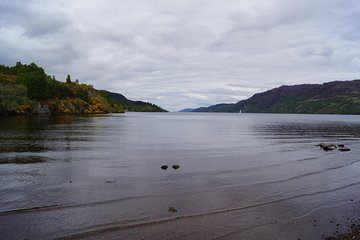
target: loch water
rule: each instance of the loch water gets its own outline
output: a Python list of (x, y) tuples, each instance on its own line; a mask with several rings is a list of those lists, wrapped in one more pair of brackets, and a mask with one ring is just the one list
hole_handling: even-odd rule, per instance
[[(348, 230), (350, 225), (360, 223), (360, 116), (346, 115), (249, 114), (179, 113), (128, 113), (88, 116), (12, 116), (0, 118), (0, 191), (0, 239), (220, 239), (318, 239)], [(344, 144), (352, 150), (348, 152), (324, 151), (315, 145), (322, 143)], [(172, 168), (175, 163), (181, 167), (176, 170)], [(160, 168), (165, 164), (170, 167), (166, 170)]]

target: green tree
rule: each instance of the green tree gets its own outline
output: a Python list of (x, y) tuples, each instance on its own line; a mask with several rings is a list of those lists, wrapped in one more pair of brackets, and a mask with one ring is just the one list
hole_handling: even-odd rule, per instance
[(0, 113), (3, 112), (14, 112), (20, 104), (26, 102), (27, 96), (27, 89), (25, 86), (21, 85), (8, 85), (0, 84)]
[(68, 73), (66, 80), (67, 83), (71, 83), (71, 78), (69, 74)]

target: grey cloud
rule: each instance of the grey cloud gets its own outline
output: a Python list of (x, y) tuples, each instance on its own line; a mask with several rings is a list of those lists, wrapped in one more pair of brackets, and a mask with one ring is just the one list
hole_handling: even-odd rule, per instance
[(54, 9), (50, 4), (43, 1), (35, 2), (37, 1), (11, 1), (5, 0), (0, 3), (0, 16), (2, 26), (17, 27), (23, 29), (25, 35), (29, 37), (40, 37), (47, 34), (53, 34), (58, 32), (67, 27), (71, 22), (65, 10), (58, 8)]
[(360, 51), (358, 18), (360, 10), (357, 1), (323, 0), (316, 1), (258, 0), (247, 1), (227, 0), (220, 2), (216, 0), (192, 0), (174, 1), (158, 0), (150, 1), (142, 0), (126, 1), (104, 0), (50, 1), (32, 0), (2, 0), (0, 4), (0, 64), (13, 65), (16, 61), (35, 62), (44, 67), (50, 75), (56, 75), (58, 79), (64, 79), (67, 73), (83, 82), (91, 84), (98, 88), (120, 92), (130, 98), (151, 101), (170, 110), (207, 105), (222, 102), (232, 102), (249, 97), (257, 92), (285, 84), (316, 83), (338, 79), (353, 79), (358, 76)]
[(331, 57), (333, 54), (333, 48), (325, 46), (315, 49), (317, 48), (308, 48), (303, 50), (301, 54), (301, 56), (308, 57), (317, 56), (327, 58)]

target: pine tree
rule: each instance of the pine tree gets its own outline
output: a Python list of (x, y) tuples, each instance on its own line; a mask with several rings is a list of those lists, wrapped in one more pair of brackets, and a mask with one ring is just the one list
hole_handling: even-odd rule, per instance
[(71, 83), (71, 78), (69, 74), (68, 73), (66, 80), (67, 83)]

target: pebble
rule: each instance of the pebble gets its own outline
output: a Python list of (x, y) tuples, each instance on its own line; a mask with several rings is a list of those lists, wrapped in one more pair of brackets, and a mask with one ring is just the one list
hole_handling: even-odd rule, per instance
[(170, 212), (174, 212), (172, 213), (179, 211), (177, 209), (171, 206), (168, 208), (169, 213)]

